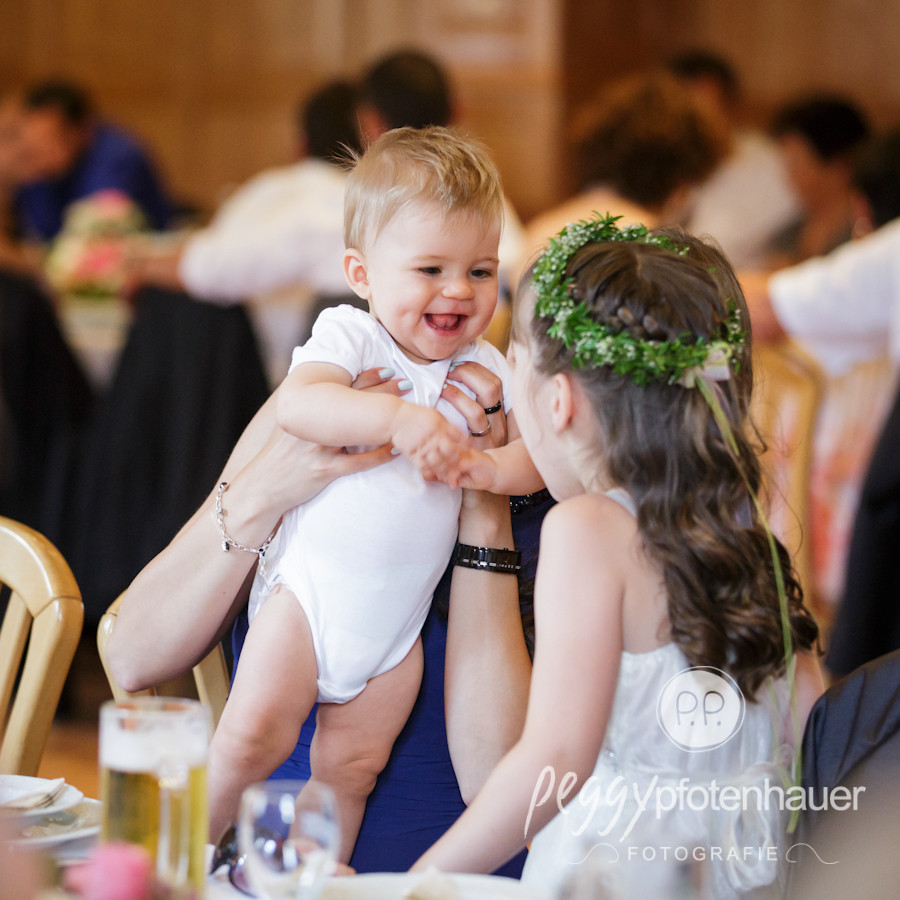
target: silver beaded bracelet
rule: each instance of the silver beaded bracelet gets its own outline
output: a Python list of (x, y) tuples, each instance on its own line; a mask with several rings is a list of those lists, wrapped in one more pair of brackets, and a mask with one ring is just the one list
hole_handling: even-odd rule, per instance
[(238, 550), (257, 554), (261, 565), (264, 563), (265, 554), (277, 531), (277, 525), (272, 531), (262, 545), (258, 548), (249, 547), (233, 539), (226, 531), (224, 519), (225, 513), (222, 502), (223, 495), (230, 485), (223, 481), (218, 487), (215, 506), (215, 517), (220, 537), (222, 541), (222, 552), (229, 552), (231, 546)]

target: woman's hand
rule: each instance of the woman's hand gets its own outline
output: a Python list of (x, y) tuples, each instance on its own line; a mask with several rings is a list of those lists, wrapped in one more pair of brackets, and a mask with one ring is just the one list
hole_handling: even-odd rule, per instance
[[(461, 456), (453, 470), (442, 473), (442, 479), (454, 486), (458, 484), (460, 472), (464, 471), (474, 479), (488, 484), (491, 480), (495, 465), (488, 455), (480, 452), (506, 445), (508, 433), (506, 417), (502, 407), (503, 391), (501, 379), (497, 374), (476, 362), (466, 362), (456, 367), (450, 374), (449, 379), (465, 385), (476, 395), (474, 399), (454, 384), (449, 383), (444, 387), (443, 396), (464, 416), (469, 429), (471, 450)], [(479, 490), (463, 490), (462, 514), (487, 500)]]
[[(503, 388), (501, 379), (497, 374), (478, 363), (469, 361), (456, 366), (450, 373), (442, 394), (466, 419), (474, 448), (482, 450), (505, 445), (507, 438), (506, 417), (503, 408)], [(464, 385), (476, 395), (474, 400), (450, 381)], [(486, 410), (493, 410), (497, 405), (501, 408), (489, 414)], [(481, 437), (476, 436), (487, 429), (487, 434)]]

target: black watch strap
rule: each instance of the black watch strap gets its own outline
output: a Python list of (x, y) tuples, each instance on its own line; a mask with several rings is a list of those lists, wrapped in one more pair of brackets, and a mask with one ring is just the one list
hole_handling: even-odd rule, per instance
[(517, 574), (521, 571), (521, 552), (516, 550), (477, 547), (457, 542), (452, 559), (453, 565), (502, 573)]

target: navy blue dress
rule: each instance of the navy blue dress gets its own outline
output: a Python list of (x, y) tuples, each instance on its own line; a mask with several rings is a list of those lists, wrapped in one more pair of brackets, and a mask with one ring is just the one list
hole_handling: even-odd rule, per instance
[[(435, 593), (435, 599), (422, 631), (424, 666), (422, 685), (414, 708), (368, 801), (354, 852), (350, 864), (360, 873), (405, 871), (448, 830), (465, 808), (457, 783), (449, 753), (444, 712), (444, 669), (447, 629), (446, 621), (438, 608), (448, 600), (451, 570), (447, 569)], [(533, 579), (541, 521), (553, 501), (543, 496), (540, 502), (531, 504), (513, 517), (515, 544), (523, 552), (524, 580)], [(287, 761), (273, 773), (273, 778), (310, 778), (309, 749), (315, 727), (315, 708), (302, 729), (297, 746)], [(247, 627), (246, 613), (242, 613), (235, 625), (233, 637), (236, 665)], [(519, 878), (526, 855), (524, 851), (498, 870), (497, 874)]]

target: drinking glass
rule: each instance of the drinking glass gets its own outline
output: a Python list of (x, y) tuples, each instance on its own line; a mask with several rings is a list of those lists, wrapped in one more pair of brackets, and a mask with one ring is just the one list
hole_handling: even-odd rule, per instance
[(238, 841), (241, 853), (246, 855), (246, 873), (251, 888), (257, 896), (269, 900), (311, 900), (318, 895), (327, 877), (334, 873), (340, 847), (340, 834), (335, 798), (331, 789), (321, 783), (298, 780), (274, 781), (252, 785), (243, 792), (238, 825)]
[(205, 848), (208, 832), (208, 812), (206, 766), (211, 729), (210, 711), (198, 701), (163, 697), (144, 697), (122, 702), (109, 701), (101, 706), (99, 743), (102, 812), (101, 839), (141, 845), (156, 862), (156, 876), (173, 891), (174, 896), (202, 895), (205, 878)]

